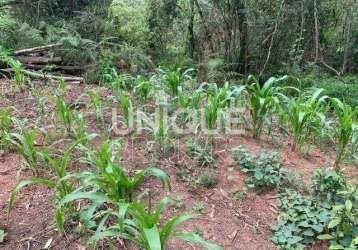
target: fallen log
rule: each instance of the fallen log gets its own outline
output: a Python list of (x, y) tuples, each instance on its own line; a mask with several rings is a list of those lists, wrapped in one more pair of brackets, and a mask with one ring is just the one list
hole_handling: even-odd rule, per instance
[(62, 58), (60, 57), (53, 57), (35, 56), (16, 56), (15, 59), (16, 59), (22, 63), (25, 64), (45, 64), (58, 63), (62, 62)]
[[(55, 80), (59, 81), (62, 80), (68, 82), (83, 82), (84, 80), (85, 79), (81, 77), (69, 76), (63, 76), (53, 75), (42, 73), (26, 70), (22, 69), (24, 70), (21, 70), (22, 73), (30, 77), (35, 78), (49, 80)], [(3, 69), (0, 71), (9, 72), (13, 72), (13, 70), (11, 69)]]
[(32, 64), (23, 64), (23, 67), (30, 69), (34, 69), (39, 70), (49, 68), (47, 69), (54, 70), (72, 71), (83, 71), (90, 67), (90, 65), (84, 66), (74, 66), (58, 65), (50, 64), (50, 65)]
[(53, 44), (42, 46), (36, 47), (24, 49), (16, 51), (13, 54), (16, 56), (26, 54), (35, 53), (45, 51), (53, 48), (60, 47), (64, 44), (60, 43), (55, 43), (57, 44)]

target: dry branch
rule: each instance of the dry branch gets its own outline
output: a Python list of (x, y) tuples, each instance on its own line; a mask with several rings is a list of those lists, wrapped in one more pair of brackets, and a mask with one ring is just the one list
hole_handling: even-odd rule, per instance
[(39, 52), (46, 51), (53, 48), (60, 47), (64, 44), (61, 43), (55, 43), (57, 44), (53, 44), (42, 46), (31, 48), (24, 49), (16, 51), (14, 53), (15, 56), (26, 54), (35, 53)]
[(15, 58), (19, 61), (24, 64), (45, 64), (58, 63), (62, 62), (62, 58), (60, 57), (54, 57), (36, 56), (16, 56)]
[[(50, 80), (56, 80), (58, 81), (63, 80), (67, 82), (82, 82), (85, 80), (81, 77), (69, 76), (63, 76), (53, 75), (42, 73), (26, 70), (21, 70), (23, 74), (24, 74), (30, 77), (34, 78)], [(4, 69), (0, 71), (8, 72), (12, 72), (12, 69)]]

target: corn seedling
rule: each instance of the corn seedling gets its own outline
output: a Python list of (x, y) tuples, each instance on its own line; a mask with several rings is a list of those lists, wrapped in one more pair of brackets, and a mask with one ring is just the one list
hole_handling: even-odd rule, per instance
[(21, 90), (23, 90), (26, 82), (26, 78), (23, 72), (23, 68), (21, 63), (19, 61), (15, 60), (11, 60), (10, 63), (11, 68), (14, 74), (14, 82), (17, 88)]
[(69, 107), (66, 103), (61, 96), (57, 95), (55, 96), (56, 108), (56, 112), (57, 118), (61, 120), (63, 123), (68, 134), (71, 134), (72, 131), (73, 115), (70, 108)]
[(169, 187), (170, 183), (169, 178), (162, 170), (150, 167), (138, 172), (132, 177), (128, 176), (125, 170), (113, 162), (118, 158), (118, 150), (120, 146), (120, 142), (116, 141), (113, 142), (108, 140), (104, 142), (101, 146), (95, 153), (89, 152), (84, 162), (88, 163), (97, 169), (97, 172), (89, 172), (85, 174), (87, 178), (91, 179), (90, 186), (96, 187), (96, 185), (102, 189), (112, 200), (117, 202), (121, 200), (132, 201), (134, 192), (136, 189), (143, 181), (146, 177), (153, 176), (160, 179), (164, 187)]
[(324, 105), (327, 96), (322, 95), (323, 89), (318, 89), (311, 92), (311, 91), (300, 96), (296, 98), (284, 98), (286, 101), (286, 105), (282, 105), (283, 107), (283, 111), (282, 115), (287, 123), (293, 136), (292, 151), (297, 150), (296, 149), (300, 151), (303, 145), (312, 134), (314, 133), (318, 134), (322, 129), (322, 123), (325, 119), (325, 112)]
[(164, 114), (161, 114), (157, 125), (154, 130), (154, 137), (156, 142), (160, 145), (161, 149), (165, 156), (168, 152), (169, 148), (169, 129), (168, 122), (163, 115)]
[(9, 134), (8, 141), (15, 146), (17, 151), (19, 155), (21, 155), (25, 162), (26, 167), (28, 167), (34, 174), (38, 174), (39, 161), (43, 158), (43, 155), (41, 151), (36, 147), (35, 142), (35, 138), (36, 134), (35, 131), (23, 131), (22, 134), (17, 133), (13, 133)]
[(91, 104), (94, 106), (96, 114), (97, 121), (103, 126), (104, 126), (104, 117), (102, 107), (102, 103), (101, 98), (98, 92), (94, 90), (92, 90), (88, 92), (89, 98), (90, 96)]
[(120, 89), (119, 92), (119, 102), (120, 108), (124, 117), (125, 121), (127, 125), (130, 125), (131, 121), (132, 119), (133, 121), (133, 108), (132, 103), (130, 99), (127, 95), (124, 90)]
[(141, 249), (150, 250), (160, 250), (165, 249), (165, 245), (172, 237), (181, 240), (200, 245), (205, 248), (211, 250), (218, 250), (222, 248), (212, 243), (208, 242), (195, 233), (179, 232), (177, 229), (178, 226), (188, 220), (195, 218), (195, 215), (184, 214), (171, 218), (164, 222), (159, 226), (160, 222), (162, 222), (161, 218), (167, 206), (174, 203), (174, 200), (169, 198), (164, 198), (154, 209), (153, 211), (147, 211), (147, 210), (143, 203), (139, 202), (128, 204), (123, 204), (115, 214), (117, 223), (102, 231), (99, 231), (92, 239), (96, 241), (105, 238), (115, 237), (117, 236), (128, 239), (136, 243)]
[(6, 145), (7, 147), (8, 142), (6, 139), (11, 127), (12, 123), (11, 115), (9, 110), (7, 109), (1, 109), (0, 112), (0, 149), (5, 149)]
[(134, 88), (134, 94), (139, 97), (142, 102), (146, 103), (149, 97), (152, 93), (154, 88), (151, 81), (146, 79), (142, 76), (138, 76), (136, 80), (136, 85)]
[[(55, 221), (58, 228), (61, 233), (65, 232), (64, 231), (64, 226), (63, 217), (64, 208), (58, 205), (59, 201), (63, 199), (67, 195), (71, 193), (75, 188), (74, 184), (69, 177), (69, 175), (67, 172), (67, 168), (70, 162), (71, 156), (71, 152), (72, 148), (68, 149), (70, 150), (65, 151), (64, 155), (59, 158), (51, 156), (50, 154), (46, 153), (45, 156), (52, 172), (53, 172), (54, 177), (52, 178), (41, 177), (37, 178), (31, 178), (20, 182), (12, 191), (10, 195), (9, 203), (8, 208), (8, 213), (10, 213), (12, 209), (17, 194), (24, 188), (30, 185), (44, 185), (55, 191), (55, 197), (57, 208), (55, 214)], [(67, 206), (66, 208), (73, 212), (73, 208)]]
[(331, 102), (334, 108), (337, 119), (337, 123), (335, 131), (336, 142), (337, 148), (337, 154), (334, 166), (335, 166), (336, 171), (340, 171), (340, 164), (342, 160), (348, 145), (352, 140), (353, 134), (356, 130), (356, 125), (355, 123), (357, 118), (358, 112), (358, 106), (354, 109), (348, 105), (335, 98), (331, 98)]
[(249, 96), (249, 104), (252, 126), (253, 138), (258, 139), (260, 138), (265, 120), (266, 120), (270, 112), (274, 109), (275, 105), (279, 103), (279, 98), (278, 100), (279, 91), (278, 93), (279, 88), (274, 86), (274, 84), (281, 80), (285, 79), (285, 77), (278, 79), (273, 77), (268, 80), (261, 86), (257, 79), (254, 76), (250, 75), (248, 79), (248, 84), (250, 84), (248, 88), (247, 88)]
[(79, 142), (78, 144), (85, 146), (93, 139), (98, 136), (96, 135), (98, 134), (89, 134), (86, 132), (85, 121), (83, 116), (80, 112), (77, 116), (74, 117), (73, 122), (74, 123), (73, 126), (74, 127), (73, 131), (72, 136), (74, 140)]
[(215, 129), (217, 123), (218, 115), (218, 114), (220, 110), (220, 105), (218, 99), (215, 97), (209, 96), (204, 110), (205, 116), (206, 128), (210, 130)]

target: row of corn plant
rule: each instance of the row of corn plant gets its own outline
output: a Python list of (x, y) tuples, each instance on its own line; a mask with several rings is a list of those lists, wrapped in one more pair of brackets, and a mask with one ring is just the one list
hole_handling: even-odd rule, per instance
[[(71, 221), (81, 223), (90, 232), (95, 232), (89, 241), (94, 244), (101, 240), (111, 241), (120, 238), (131, 241), (143, 249), (152, 250), (162, 250), (171, 237), (201, 245), (208, 249), (222, 249), (218, 246), (206, 241), (196, 234), (178, 231), (176, 227), (195, 216), (186, 214), (175, 216), (163, 221), (163, 215), (167, 206), (174, 201), (169, 198), (165, 198), (153, 209), (150, 205), (146, 206), (141, 200), (139, 187), (144, 180), (152, 176), (160, 180), (164, 189), (170, 189), (170, 179), (164, 171), (154, 167), (149, 167), (130, 175), (118, 162), (121, 145), (120, 141), (112, 141), (106, 140), (97, 151), (93, 151), (83, 146), (79, 146), (86, 153), (81, 161), (93, 167), (91, 171), (76, 173), (71, 173), (67, 170), (71, 163), (71, 156), (73, 151), (81, 142), (75, 142), (61, 155), (54, 156), (44, 151), (45, 158), (54, 177), (41, 177), (31, 178), (20, 182), (11, 193), (8, 209), (9, 213), (13, 207), (16, 196), (22, 189), (30, 185), (44, 185), (54, 190), (56, 211), (54, 218), (60, 233), (66, 233), (66, 222)], [(74, 210), (76, 203), (86, 199), (86, 205), (81, 207), (79, 211)]]

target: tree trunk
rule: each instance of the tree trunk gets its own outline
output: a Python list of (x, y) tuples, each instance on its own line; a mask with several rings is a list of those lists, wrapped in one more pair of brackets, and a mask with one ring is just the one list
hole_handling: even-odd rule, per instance
[(247, 44), (248, 36), (248, 29), (247, 24), (246, 11), (245, 4), (243, 0), (240, 1), (239, 14), (239, 20), (240, 40), (240, 44), (239, 65), (239, 73), (246, 75), (247, 73), (247, 67), (248, 61), (247, 63), (248, 55), (248, 42)]
[(194, 0), (190, 0), (190, 9), (191, 13), (190, 14), (190, 18), (188, 27), (189, 39), (188, 49), (189, 51), (189, 55), (192, 59), (194, 58), (195, 46), (195, 42), (194, 27), (195, 9), (195, 4)]
[(319, 34), (319, 28), (318, 13), (317, 0), (314, 0), (314, 14), (315, 32), (315, 63), (317, 64), (320, 60), (320, 51)]

